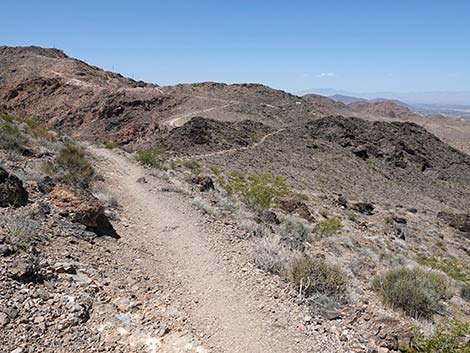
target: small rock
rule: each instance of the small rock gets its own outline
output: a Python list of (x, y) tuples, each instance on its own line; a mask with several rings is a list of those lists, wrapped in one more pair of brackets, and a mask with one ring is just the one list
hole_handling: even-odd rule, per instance
[(65, 262), (59, 262), (55, 264), (54, 265), (54, 271), (58, 273), (76, 274), (76, 268), (73, 264)]
[(141, 183), (145, 184), (148, 183), (148, 182), (145, 177), (139, 177), (136, 181), (137, 183)]
[(200, 192), (204, 192), (210, 190), (214, 190), (214, 185), (213, 181), (211, 177), (207, 175), (197, 175), (192, 178), (192, 183), (199, 185)]
[(352, 209), (357, 211), (363, 214), (368, 215), (373, 215), (374, 213), (374, 206), (372, 203), (366, 202), (356, 202), (358, 203), (353, 203), (351, 206)]
[(406, 218), (394, 215), (393, 217), (392, 215), (392, 218), (396, 223), (401, 224), (407, 224), (407, 222)]
[(25, 206), (28, 202), (28, 193), (23, 186), (23, 182), (15, 176), (10, 174), (4, 169), (0, 167), (0, 207), (6, 207), (11, 206), (16, 207)]
[(0, 312), (0, 327), (3, 327), (7, 325), (8, 323), (9, 325), (10, 320), (9, 316), (5, 313), (4, 312)]

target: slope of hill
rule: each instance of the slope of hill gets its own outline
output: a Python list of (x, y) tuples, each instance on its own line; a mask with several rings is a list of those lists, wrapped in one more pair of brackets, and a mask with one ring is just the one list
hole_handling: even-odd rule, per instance
[(470, 225), (470, 156), (464, 152), (468, 146), (470, 127), (458, 121), (420, 116), (391, 102), (358, 102), (347, 105), (315, 94), (299, 97), (258, 84), (224, 84), (211, 82), (163, 86), (137, 82), (78, 61), (55, 49), (0, 47), (0, 327), (8, 334), (0, 336), (0, 344), (10, 352), (45, 351), (83, 352), (94, 351), (193, 353), (297, 352), (394, 352), (412, 348), (414, 325), (422, 328), (425, 338), (444, 316), (466, 322), (470, 313)]
[(408, 119), (418, 116), (419, 115), (413, 112), (408, 108), (393, 102), (389, 101), (382, 101), (370, 102), (358, 101), (360, 102), (355, 102), (348, 105), (350, 109), (361, 114), (365, 116), (373, 116), (393, 118)]
[(34, 47), (0, 47), (0, 107), (3, 111), (22, 116), (34, 116), (54, 127), (67, 128), (84, 137), (97, 140), (112, 140), (126, 144), (137, 144), (154, 139), (162, 128), (179, 126), (193, 116), (203, 113), (208, 117), (215, 117), (219, 120), (236, 121), (248, 116), (252, 120), (275, 126), (286, 124), (310, 114), (311, 109), (299, 97), (261, 85), (253, 84), (240, 84), (230, 85), (215, 83), (188, 84), (164, 87), (131, 80), (114, 73), (108, 72), (69, 57), (59, 50)]

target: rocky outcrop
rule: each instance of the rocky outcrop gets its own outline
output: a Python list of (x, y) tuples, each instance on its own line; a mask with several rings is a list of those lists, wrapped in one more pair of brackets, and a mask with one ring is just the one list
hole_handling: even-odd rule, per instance
[(299, 200), (293, 199), (281, 199), (279, 202), (279, 207), (284, 211), (290, 214), (294, 214), (309, 221), (314, 222), (315, 220), (307, 205), (303, 202)]
[(168, 149), (180, 152), (185, 152), (196, 153), (203, 152), (248, 146), (255, 143), (264, 135), (270, 131), (269, 127), (260, 123), (249, 120), (245, 120), (237, 122), (225, 122), (199, 117), (195, 117), (180, 127), (174, 129), (165, 137), (164, 142)]
[(373, 122), (351, 117), (331, 116), (313, 121), (305, 126), (309, 135), (315, 139), (325, 140), (348, 150), (362, 160), (372, 160), (380, 170), (389, 174), (398, 174), (402, 177), (418, 179), (429, 179), (470, 183), (470, 156), (462, 153), (443, 142), (424, 128), (413, 123), (377, 121)]
[(470, 215), (468, 214), (457, 214), (446, 212), (439, 212), (438, 214), (438, 218), (445, 223), (454, 228), (464, 233), (465, 233), (467, 238), (470, 238)]
[(0, 207), (6, 207), (11, 206), (16, 207), (25, 206), (28, 202), (28, 193), (25, 189), (21, 180), (15, 176), (10, 174), (4, 169), (0, 167)]
[(197, 175), (192, 178), (192, 182), (197, 185), (199, 186), (199, 190), (202, 192), (208, 191), (210, 190), (214, 190), (214, 185), (213, 181), (211, 177), (207, 175)]
[(61, 185), (57, 185), (49, 195), (50, 202), (59, 209), (64, 216), (70, 216), (73, 222), (77, 222), (86, 226), (88, 230), (92, 231), (98, 235), (103, 235), (115, 237), (119, 237), (104, 212), (105, 209), (101, 202), (86, 192)]

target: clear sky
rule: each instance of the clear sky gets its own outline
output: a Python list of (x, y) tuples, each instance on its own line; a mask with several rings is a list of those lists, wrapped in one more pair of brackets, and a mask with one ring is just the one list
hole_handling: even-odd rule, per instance
[(62, 1), (2, 0), (2, 19), (0, 29), (0, 43), (8, 45), (36, 45), (61, 48), (68, 54), (98, 66), (120, 72), (125, 75), (162, 85), (186, 82), (212, 81), (231, 82), (259, 82), (278, 88), (293, 91), (311, 88), (326, 87), (352, 91), (393, 91), (470, 90), (470, 1), (464, 0), (341, 0), (331, 1), (283, 0), (195, 0), (115, 1), (99, 0)]

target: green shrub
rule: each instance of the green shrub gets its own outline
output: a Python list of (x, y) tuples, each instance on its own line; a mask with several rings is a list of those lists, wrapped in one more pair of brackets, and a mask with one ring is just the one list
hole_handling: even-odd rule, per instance
[(358, 217), (357, 218), (357, 213), (353, 211), (346, 211), (345, 214), (350, 221), (356, 221)]
[(202, 167), (200, 163), (198, 161), (194, 160), (186, 160), (181, 162), (182, 166), (189, 170), (194, 174), (200, 174), (202, 171)]
[(89, 187), (91, 182), (95, 180), (97, 176), (93, 167), (87, 159), (85, 151), (78, 146), (71, 144), (67, 144), (60, 152), (54, 162), (46, 166), (46, 171), (50, 174), (54, 174), (55, 177), (62, 182), (69, 185), (85, 188)]
[(17, 126), (13, 123), (3, 120), (5, 121), (0, 121), (0, 149), (10, 151), (14, 151), (23, 152), (25, 148), (24, 145), (27, 141), (27, 140), (21, 133)]
[(213, 174), (217, 176), (221, 174), (221, 172), (220, 168), (219, 168), (215, 166), (209, 166), (209, 168)]
[(331, 264), (321, 259), (314, 259), (307, 257), (294, 259), (289, 265), (289, 270), (288, 275), (290, 283), (306, 298), (316, 297), (320, 294), (332, 297), (337, 298), (339, 302), (344, 302), (348, 292), (347, 281), (347, 276), (339, 266)]
[(142, 150), (137, 150), (136, 152), (136, 156), (135, 158), (137, 162), (145, 166), (151, 167), (154, 168), (163, 168), (164, 157), (163, 159), (162, 154), (162, 152), (160, 148), (154, 147), (154, 148)]
[(322, 221), (320, 221), (315, 225), (314, 230), (315, 232), (321, 236), (328, 236), (336, 234), (341, 230), (343, 226), (341, 222), (338, 218), (334, 217), (333, 217)]
[(375, 290), (379, 292), (385, 302), (393, 306), (400, 307), (409, 315), (415, 318), (431, 318), (434, 313), (439, 309), (441, 300), (451, 297), (448, 278), (443, 274), (419, 268), (415, 268), (399, 267), (399, 268), (390, 270), (387, 272), (374, 278), (372, 285)]
[(434, 255), (426, 257), (420, 257), (416, 259), (418, 263), (424, 266), (430, 267), (436, 270), (439, 270), (445, 273), (454, 280), (459, 281), (465, 283), (470, 283), (470, 266), (465, 265), (454, 259), (449, 258), (443, 255)]
[(180, 168), (181, 166), (182, 168), (182, 162), (179, 160), (172, 160), (170, 163), (169, 168), (172, 170), (176, 170)]
[(227, 193), (231, 194), (236, 193), (241, 195), (245, 203), (257, 210), (263, 210), (268, 209), (278, 202), (279, 199), (292, 193), (284, 177), (278, 176), (274, 176), (270, 173), (254, 173), (248, 176), (239, 171), (235, 171), (230, 174), (228, 178), (219, 177), (218, 180)]
[(433, 334), (428, 336), (424, 334), (419, 330), (415, 330), (415, 336), (411, 344), (411, 348), (404, 350), (411, 353), (470, 353), (470, 346), (468, 342), (468, 338), (470, 334), (470, 323), (466, 322), (466, 323), (453, 319), (445, 318), (436, 327)]
[(105, 141), (104, 143), (103, 141), (103, 146), (107, 149), (115, 149), (120, 147), (120, 144), (118, 142), (112, 141)]

